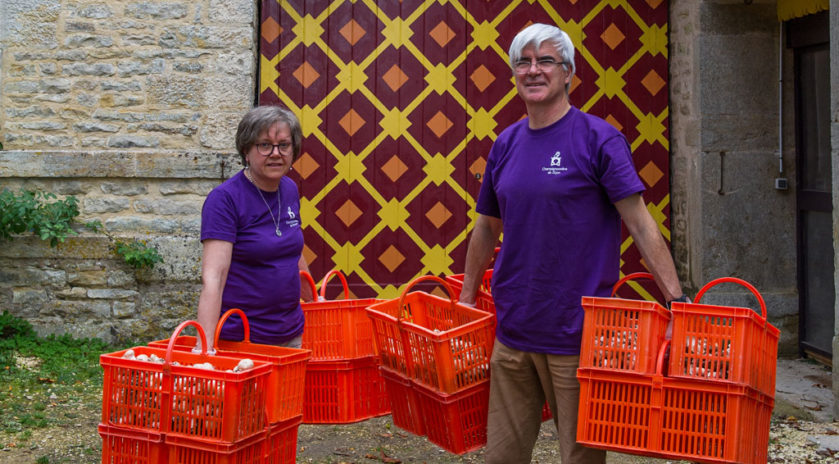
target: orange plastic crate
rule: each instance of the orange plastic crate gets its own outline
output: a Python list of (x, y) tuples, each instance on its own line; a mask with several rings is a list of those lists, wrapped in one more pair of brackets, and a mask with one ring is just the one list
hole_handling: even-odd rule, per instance
[(302, 420), (302, 415), (298, 416), (270, 426), (266, 442), (266, 453), (265, 464), (294, 464), (296, 460), (298, 428)]
[(625, 283), (638, 278), (654, 278), (650, 273), (633, 273), (625, 276), (613, 286), (612, 298), (594, 297), (582, 297), (582, 306), (585, 310), (580, 359), (580, 367), (603, 368), (631, 372), (651, 374), (655, 372), (656, 357), (660, 347), (664, 340), (667, 327), (671, 316), (668, 310), (656, 302), (614, 298), (619, 288)]
[(406, 293), (415, 284), (424, 280), (432, 280), (444, 286), (449, 296), (453, 294), (450, 286), (443, 280), (433, 276), (423, 276), (408, 284), (398, 299), (390, 300), (368, 307), (367, 312), (372, 320), (378, 348), (384, 366), (407, 375), (411, 379), (443, 393), (453, 393), (485, 380), (489, 378), (489, 364), (495, 333), (495, 316), (473, 308), (457, 304), (455, 299), (443, 299), (424, 292)]
[[(216, 348), (218, 356), (234, 357), (239, 359), (248, 358), (255, 361), (270, 362), (271, 368), (266, 385), (266, 406), (269, 424), (277, 423), (301, 415), (303, 410), (303, 392), (307, 365), (312, 353), (308, 350), (253, 343), (249, 342), (249, 323), (244, 313), (238, 309), (231, 309), (224, 314), (217, 323), (214, 347)], [(232, 315), (238, 315), (242, 320), (245, 340), (238, 342), (217, 339), (219, 332), (224, 323)], [(189, 351), (196, 345), (196, 338), (191, 336), (177, 336), (174, 343), (174, 350)], [(161, 340), (148, 343), (152, 347), (166, 347), (170, 340)]]
[(580, 382), (580, 401), (578, 414), (577, 441), (584, 445), (626, 453), (637, 454), (669, 459), (682, 459), (712, 463), (766, 463), (771, 412), (774, 405), (773, 399), (752, 388), (734, 384), (691, 379), (665, 377), (659, 373), (653, 375), (593, 368), (579, 368), (577, 376)]
[[(491, 284), (493, 269), (487, 269), (484, 274), (477, 294), (476, 295), (475, 307), (495, 315), (495, 309), (494, 300), (491, 293)], [(455, 275), (446, 276), (446, 280), (455, 292), (458, 299), (463, 286), (464, 274), (453, 274)]]
[(380, 371), (385, 383), (386, 388), (390, 402), (392, 419), (395, 425), (413, 434), (420, 436), (425, 435), (423, 419), (420, 414), (419, 400), (410, 380), (402, 374), (381, 366)]
[(99, 424), (98, 431), (103, 440), (102, 449), (102, 463), (157, 464), (167, 462), (167, 450), (163, 441), (163, 435), (159, 433), (127, 428)]
[(390, 413), (390, 407), (384, 383), (378, 368), (378, 359), (375, 355), (346, 361), (311, 361), (307, 367), (304, 402), (303, 422), (309, 424), (337, 424), (357, 422)]
[[(673, 303), (671, 307), (674, 320), (672, 350), (670, 358), (669, 375), (676, 377), (694, 378), (737, 383), (753, 387), (774, 399), (778, 341), (780, 331), (766, 321), (766, 306), (762, 297), (752, 285), (739, 279), (727, 277), (714, 280), (702, 288), (697, 294), (695, 303)], [(747, 308), (730, 307), (698, 304), (707, 289), (724, 282), (731, 282), (746, 286), (757, 298), (763, 314), (758, 314)]]
[(266, 460), (266, 444), (267, 430), (263, 430), (260, 434), (232, 443), (224, 443), (177, 436), (166, 435), (164, 440), (168, 451), (168, 464), (264, 464)]
[(473, 451), (485, 446), (487, 438), (487, 421), (489, 394), (489, 380), (475, 384), (462, 391), (452, 394), (441, 393), (418, 384), (414, 384), (420, 412), (429, 441), (454, 454), (462, 454)]
[[(366, 307), (384, 300), (377, 299), (349, 299), (349, 291), (345, 277), (340, 272), (333, 270), (328, 273), (321, 285), (319, 301), (301, 303), (305, 318), (305, 326), (302, 338), (302, 348), (312, 350), (312, 360), (341, 360), (377, 354), (373, 336), (372, 324), (365, 311)], [(325, 300), (326, 283), (333, 274), (339, 276), (347, 299), (341, 300)], [(313, 295), (317, 294), (313, 281), (309, 275), (301, 271), (301, 275), (312, 287)]]
[[(266, 362), (254, 361), (254, 368), (239, 373), (229, 372), (241, 361), (236, 358), (195, 354), (189, 352), (148, 347), (134, 347), (135, 354), (149, 356), (153, 354), (166, 360), (164, 364), (124, 358), (126, 350), (100, 355), (100, 363), (104, 370), (102, 424), (135, 428), (162, 433), (168, 436), (180, 435), (230, 443), (262, 432), (266, 424), (265, 389), (271, 366)], [(195, 321), (187, 321), (178, 326), (173, 337), (187, 326), (195, 325), (203, 341), (205, 333)], [(191, 365), (207, 362), (212, 363), (217, 370), (204, 370)]]

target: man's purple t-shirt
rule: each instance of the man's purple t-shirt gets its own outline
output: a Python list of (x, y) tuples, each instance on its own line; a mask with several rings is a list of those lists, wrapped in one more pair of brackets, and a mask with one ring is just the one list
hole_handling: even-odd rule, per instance
[[(295, 182), (283, 176), (280, 183), (281, 205), (278, 210), (277, 192), (258, 191), (241, 171), (210, 192), (202, 208), (201, 240), (216, 239), (233, 243), (232, 258), (222, 297), (222, 314), (231, 308), (238, 308), (244, 311), (249, 321), (251, 342), (265, 344), (282, 344), (303, 332), (304, 320), (300, 302), (300, 281), (298, 263), (303, 246), (299, 207), (299, 194)], [(229, 340), (242, 340), (243, 332), (239, 317), (229, 317), (222, 330), (219, 338)], [(279, 212), (281, 237), (275, 234), (276, 227), (268, 207), (276, 219)]]
[(584, 314), (581, 304), (581, 296), (608, 296), (619, 275), (620, 243), (620, 217), (613, 203), (644, 190), (633, 163), (629, 146), (624, 136), (604, 120), (584, 113), (573, 107), (560, 120), (548, 127), (536, 130), (529, 129), (527, 119), (517, 122), (502, 132), (492, 146), (476, 207), (477, 213), (503, 219), (503, 243), (495, 263), (491, 285), (497, 313), (497, 337), (504, 345), (523, 351), (565, 355), (579, 355)]

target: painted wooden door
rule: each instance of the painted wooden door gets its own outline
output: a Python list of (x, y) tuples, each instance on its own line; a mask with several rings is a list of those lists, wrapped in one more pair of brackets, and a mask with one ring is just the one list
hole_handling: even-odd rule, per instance
[[(303, 156), (296, 162), (292, 176), (299, 182), (306, 246), (304, 251), (316, 280), (335, 267), (346, 274), (356, 297), (394, 297), (401, 286), (420, 274), (448, 275), (463, 272), (468, 234), (475, 216), (474, 207), (489, 149), (497, 134), (524, 115), (524, 107), (516, 93), (506, 52), (516, 32), (533, 22), (554, 23), (570, 34), (575, 46), (577, 71), (570, 94), (572, 105), (608, 120), (628, 137), (639, 174), (648, 188), (644, 196), (665, 237), (669, 240), (669, 188), (667, 2), (662, 0), (598, 1), (566, 0), (538, 1), (506, 0), (372, 1), (263, 0), (261, 14), (259, 104), (284, 104), (297, 114), (304, 129)], [(643, 270), (639, 254), (624, 231), (621, 273)]]

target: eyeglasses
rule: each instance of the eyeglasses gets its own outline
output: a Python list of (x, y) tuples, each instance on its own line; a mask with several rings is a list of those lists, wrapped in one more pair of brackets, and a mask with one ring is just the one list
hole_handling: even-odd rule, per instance
[(285, 142), (278, 144), (273, 144), (264, 142), (254, 144), (258, 153), (264, 156), (269, 156), (273, 154), (275, 147), (280, 155), (289, 156), (287, 155), (291, 154), (292, 144), (291, 143)]
[(534, 63), (536, 68), (539, 72), (550, 72), (560, 65), (566, 65), (566, 62), (560, 62), (550, 57), (540, 57), (534, 62), (528, 59), (521, 59), (516, 62), (514, 68), (516, 73), (520, 75), (527, 74), (530, 70)]

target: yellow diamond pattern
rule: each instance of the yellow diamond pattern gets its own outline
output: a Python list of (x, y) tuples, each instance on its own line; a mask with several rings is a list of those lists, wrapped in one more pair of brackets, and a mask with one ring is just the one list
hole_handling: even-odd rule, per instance
[[(427, 0), (403, 17), (390, 17), (372, 0), (332, 0), (324, 10), (301, 14), (287, 1), (279, 0), (282, 15), (290, 17), (292, 35), (273, 58), (260, 57), (260, 92), (271, 91), (300, 118), (305, 138), (315, 136), (335, 159), (334, 176), (314, 198), (300, 198), (304, 227), (311, 227), (331, 248), (331, 260), (346, 273), (355, 272), (383, 299), (398, 296), (399, 288), (388, 282), (375, 283), (362, 268), (362, 250), (381, 230), (404, 231), (422, 251), (422, 269), (419, 274), (451, 274), (452, 266), (451, 251), (466, 241), (471, 225), (448, 244), (437, 244), (406, 224), (410, 216), (407, 206), (428, 186), (446, 186), (474, 207), (474, 199), (453, 176), (456, 171), (452, 161), (465, 150), (468, 140), (494, 140), (503, 128), (495, 120), (517, 97), (513, 88), (494, 105), (475, 105), (458, 90), (458, 77), (453, 72), (464, 63), (472, 50), (491, 50), (507, 62), (510, 14), (525, 3), (543, 8), (548, 17), (569, 34), (577, 49), (577, 66), (588, 70), (587, 82), (595, 80), (598, 90), (582, 101), (573, 99), (581, 80), (575, 75), (572, 84), (572, 102), (586, 112), (604, 98), (621, 100), (632, 115), (638, 135), (629, 141), (634, 151), (643, 143), (659, 144), (667, 150), (667, 107), (655, 114), (641, 111), (628, 94), (627, 73), (643, 56), (668, 56), (668, 25), (647, 24), (629, 2), (619, 0), (565, 1), (587, 8), (587, 13), (574, 19), (564, 19), (558, 2), (543, 0), (512, 0), (490, 18), (477, 21), (467, 8), (489, 8), (481, 2), (469, 3), (463, 0)], [(322, 216), (317, 205), (344, 182), (362, 187), (378, 204), (379, 224), (356, 243), (338, 243), (318, 223)], [(383, 197), (363, 176), (365, 160), (378, 144), (388, 139), (403, 140), (422, 157), (425, 180), (399, 199)], [(614, 67), (601, 65), (586, 47), (587, 30), (608, 9), (621, 10), (640, 31), (640, 49)], [(423, 76), (407, 75), (399, 63), (380, 70), (376, 78), (395, 93), (410, 79), (423, 79), (426, 85), (413, 100), (400, 108), (386, 107), (371, 90), (371, 67), (377, 55), (391, 48), (408, 53), (424, 68)], [(278, 65), (300, 45), (320, 49), (337, 73), (333, 75), (325, 66), (304, 68), (298, 76), (279, 76)], [(296, 77), (311, 84), (331, 76), (334, 83), (322, 101), (308, 101), (299, 106), (279, 89), (277, 81)], [(369, 124), (375, 124), (377, 134), (368, 147), (354, 147), (357, 152), (341, 153), (325, 134), (324, 120), (335, 119), (350, 137)], [(372, 55), (345, 62), (331, 51), (325, 27), (340, 27), (336, 32), (348, 43), (355, 44), (372, 32), (380, 42)], [(441, 108), (424, 116), (426, 120), (408, 119), (421, 102), (432, 94), (448, 96), (463, 107), (467, 116), (465, 135)], [(407, 131), (415, 124), (423, 124), (435, 137), (455, 137), (465, 139), (448, 153), (431, 153)], [(358, 9), (362, 4), (375, 14), (380, 26), (377, 31), (365, 30), (358, 22), (349, 18), (330, 24), (330, 14), (349, 4)], [(450, 5), (472, 29), (469, 33), (450, 15), (429, 29), (419, 28), (425, 11), (439, 5)], [(352, 108), (344, 108), (336, 114), (330, 102), (344, 93), (364, 95), (378, 114), (360, 114)], [(432, 40), (454, 58), (444, 63), (431, 62), (411, 40), (419, 30), (428, 31), (425, 40)], [(612, 49), (627, 46), (623, 22), (609, 22), (596, 39)], [(386, 154), (378, 170), (395, 184), (408, 168), (398, 155)], [(480, 69), (481, 63), (475, 63), (466, 75), (481, 92), (498, 79), (511, 79)], [(407, 257), (392, 245), (373, 258), (393, 272)], [(669, 195), (648, 207), (668, 241), (670, 233), (665, 226)], [(630, 81), (636, 88), (641, 85), (654, 95), (661, 90), (665, 77), (653, 73), (642, 76), (643, 82)], [(306, 153), (294, 166), (304, 180), (321, 167)], [(348, 227), (362, 212), (348, 199), (343, 204), (343, 220)], [(441, 202), (428, 210), (429, 219), (443, 225), (452, 218), (440, 213), (447, 208)], [(262, 37), (268, 40), (283, 32), (277, 22), (263, 21)], [(663, 175), (657, 166), (648, 164), (641, 174), (647, 182), (658, 182)], [(486, 154), (482, 154), (467, 166), (468, 175), (483, 174)], [(467, 33), (465, 50), (451, 50), (452, 40)], [(305, 247), (303, 252), (310, 260), (330, 250), (318, 251)], [(609, 114), (608, 121), (619, 128), (622, 124)], [(631, 236), (622, 245), (622, 254), (632, 243)], [(656, 8), (662, 0), (646, 0), (651, 7)], [(519, 28), (531, 23), (531, 19), (517, 23)], [(474, 221), (474, 210), (468, 214)]]

